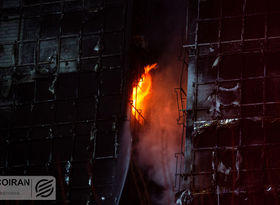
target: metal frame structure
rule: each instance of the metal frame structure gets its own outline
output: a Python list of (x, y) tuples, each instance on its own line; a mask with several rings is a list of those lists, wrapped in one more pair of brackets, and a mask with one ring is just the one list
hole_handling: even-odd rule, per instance
[(186, 204), (279, 204), (279, 161), (278, 157), (280, 152), (279, 135), (279, 108), (280, 98), (278, 93), (280, 78), (280, 73), (278, 69), (280, 28), (277, 21), (280, 11), (280, 2), (273, 0), (266, 1), (258, 0), (234, 0), (230, 1), (214, 0), (202, 0), (196, 1), (188, 0), (187, 4), (186, 41), (183, 46), (188, 56), (187, 126), (185, 148), (185, 170), (178, 175), (185, 177), (184, 185), (178, 197)]
[(1, 9), (0, 32), (0, 82), (1, 86), (0, 119), (1, 123), (0, 154), (0, 173), (12, 175), (53, 175), (57, 177), (58, 187), (58, 200), (54, 203), (89, 204), (117, 204), (123, 182), (119, 181), (120, 169), (121, 135), (122, 124), (126, 119), (127, 98), (128, 66), (126, 57), (130, 30), (129, 26), (130, 5), (129, 1), (118, 1), (102, 0), (98, 1), (82, 0), (57, 1), (23, 0), (3, 0)]

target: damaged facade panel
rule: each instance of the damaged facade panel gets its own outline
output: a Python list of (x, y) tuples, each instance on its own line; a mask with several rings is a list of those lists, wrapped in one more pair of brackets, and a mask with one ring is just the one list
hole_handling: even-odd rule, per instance
[(130, 136), (123, 137), (122, 132), (123, 125), (126, 120), (127, 90), (126, 84), (129, 73), (126, 54), (128, 48), (130, 9), (130, 1), (92, 1), (88, 0), (54, 1), (31, 0), (31, 1), (3, 0), (0, 4), (1, 13), (0, 22), (0, 148), (0, 175), (54, 175), (57, 181), (57, 199), (56, 204), (64, 204), (69, 202), (73, 204), (118, 204), (126, 173), (129, 160)]
[(186, 40), (183, 46), (188, 57), (187, 125), (185, 153), (185, 171), (180, 174), (184, 177), (183, 187), (177, 194), (177, 204), (279, 204), (279, 173), (278, 153), (280, 149), (279, 144), (279, 102), (278, 62), (279, 44), (276, 39), (280, 37), (272, 11), (280, 12), (280, 5), (274, 1), (248, 1), (243, 0), (233, 1), (219, 1), (215, 0), (199, 1), (189, 0), (187, 5), (187, 21)]

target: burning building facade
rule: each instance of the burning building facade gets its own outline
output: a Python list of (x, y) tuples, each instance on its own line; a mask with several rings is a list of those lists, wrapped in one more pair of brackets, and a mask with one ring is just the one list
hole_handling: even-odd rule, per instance
[[(0, 175), (54, 175), (57, 179), (57, 201), (52, 204), (118, 204), (129, 162), (131, 144), (130, 127), (134, 127), (139, 137), (137, 152), (142, 153), (138, 160), (155, 187), (160, 187), (159, 194), (141, 201), (142, 195), (149, 195), (149, 189), (144, 191), (145, 183), (139, 186), (139, 204), (173, 204), (173, 198), (165, 190), (170, 190), (174, 164), (168, 157), (171, 150), (175, 152), (177, 161), (175, 180), (176, 199), (174, 203), (181, 204), (279, 204), (280, 140), (278, 134), (280, 130), (279, 110), (280, 96), (278, 91), (280, 84), (280, 72), (278, 66), (280, 55), (280, 27), (278, 21), (280, 13), (280, 3), (276, 0), (188, 0), (173, 7), (172, 14), (160, 14), (174, 16), (176, 11), (176, 23), (184, 25), (179, 19), (184, 18), (179, 7), (186, 6), (186, 28), (182, 54), (183, 64), (179, 69), (169, 58), (175, 59), (178, 53), (169, 51), (175, 49), (161, 47), (162, 42), (170, 42), (169, 29), (150, 32), (163, 26), (157, 10), (163, 3), (169, 12), (171, 6), (169, 1), (134, 1), (135, 9), (129, 0), (71, 0), (67, 1), (19, 0), (1, 0), (0, 22)], [(177, 122), (181, 127), (172, 124), (177, 114), (170, 90), (176, 88), (179, 117)], [(142, 102), (142, 96), (146, 95), (145, 90), (149, 90), (152, 80), (154, 93), (148, 101)], [(144, 66), (150, 64), (153, 70), (156, 66), (153, 62), (158, 62), (160, 68), (150, 72), (159, 72), (152, 78)], [(132, 52), (127, 52), (131, 42), (131, 32), (135, 37)], [(144, 133), (139, 131), (145, 117), (148, 118)], [(131, 125), (127, 117), (131, 115), (134, 119)], [(188, 86), (183, 83), (187, 74)], [(181, 137), (181, 148), (176, 144)], [(129, 58), (135, 65), (129, 66)], [(144, 107), (148, 109), (143, 118)], [(150, 48), (156, 48), (151, 55)], [(180, 79), (174, 74), (181, 73)], [(173, 22), (173, 28), (179, 30)], [(168, 55), (162, 54), (168, 50)]]
[(280, 55), (279, 51), (280, 27), (278, 21), (280, 9), (280, 1), (270, 0), (266, 1), (260, 0), (233, 0), (229, 1), (211, 0), (201, 0), (197, 1), (187, 0), (186, 41), (183, 46), (187, 57), (186, 64), (188, 64), (188, 76), (186, 120), (186, 133), (184, 155), (185, 170), (176, 174), (180, 186), (177, 195), (177, 204), (279, 204), (279, 171), (280, 167), (279, 158), (280, 149), (279, 144), (279, 133), (280, 129), (279, 116), (279, 93), (280, 71), (278, 62)]

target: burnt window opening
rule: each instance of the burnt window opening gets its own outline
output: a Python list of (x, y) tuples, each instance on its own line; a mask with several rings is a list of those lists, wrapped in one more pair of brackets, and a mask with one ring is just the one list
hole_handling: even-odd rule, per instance
[[(190, 8), (199, 8), (192, 13), (187, 13), (187, 20), (197, 19), (195, 28), (188, 21), (186, 33), (197, 36), (197, 41), (185, 41), (184, 48), (189, 60), (188, 91), (188, 111), (186, 135), (185, 163), (190, 165), (186, 165), (186, 171), (181, 172), (186, 177), (181, 179), (187, 188), (182, 188), (178, 200), (185, 199), (190, 204), (265, 204), (269, 203), (276, 204), (279, 199), (278, 192), (274, 187), (279, 183), (279, 177), (273, 169), (278, 170), (279, 161), (276, 157), (279, 149), (278, 122), (280, 108), (278, 91), (279, 83), (279, 73), (278, 64), (280, 43), (279, 38), (279, 30), (277, 20), (279, 10), (279, 2), (274, 0), (267, 1), (240, 0), (236, 1), (223, 1), (212, 5), (213, 1), (203, 1), (199, 4), (195, 1), (190, 1)], [(237, 194), (236, 190), (242, 190), (242, 194)], [(205, 5), (212, 9), (207, 10)], [(237, 90), (233, 92), (236, 85)], [(212, 163), (210, 167), (209, 159)]]
[[(131, 16), (129, 1), (82, 1), (76, 0), (72, 1), (14, 0), (9, 1), (3, 0), (0, 6), (2, 17), (0, 21), (0, 114), (0, 136), (0, 173), (4, 175), (53, 175), (61, 184), (57, 191), (57, 204), (61, 204), (65, 200), (73, 203), (91, 204), (100, 201), (110, 204), (116, 203), (115, 198), (120, 199), (120, 184), (125, 175), (119, 175), (119, 170), (112, 169), (122, 157), (117, 151), (122, 149), (118, 144), (121, 137), (121, 125), (126, 116), (122, 108), (126, 102), (121, 94), (125, 95), (128, 81), (127, 70), (130, 25), (129, 20)], [(98, 198), (94, 198), (91, 185), (95, 187)], [(98, 126), (100, 122), (104, 123), (102, 128)]]

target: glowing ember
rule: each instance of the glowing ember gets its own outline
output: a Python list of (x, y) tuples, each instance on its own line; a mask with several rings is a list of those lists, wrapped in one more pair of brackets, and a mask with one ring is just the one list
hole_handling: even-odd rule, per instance
[(149, 73), (150, 70), (158, 68), (157, 67), (157, 63), (153, 63), (155, 64), (145, 66), (144, 68), (145, 72), (142, 74), (140, 79), (137, 83), (137, 85), (133, 87), (132, 100), (132, 113), (134, 117), (135, 115), (136, 120), (141, 124), (143, 124), (144, 111), (145, 107), (145, 102), (146, 104), (145, 97), (150, 93), (152, 82), (152, 77)]

